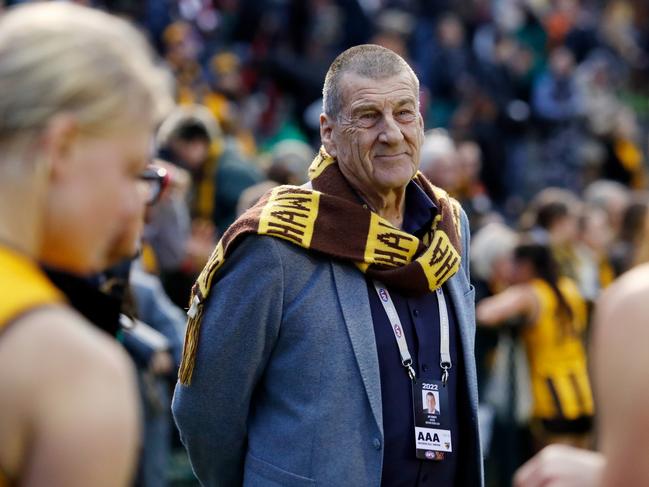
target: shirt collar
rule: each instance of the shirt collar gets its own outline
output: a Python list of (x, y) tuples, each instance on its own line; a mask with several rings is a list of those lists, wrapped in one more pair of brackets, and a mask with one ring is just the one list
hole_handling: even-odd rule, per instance
[[(419, 185), (417, 185), (413, 180), (410, 181), (406, 187), (404, 220), (402, 230), (418, 237), (423, 236), (417, 234), (423, 234), (423, 229), (428, 229), (431, 220), (437, 215), (438, 209), (435, 204)], [(353, 189), (360, 203), (364, 202), (361, 196)]]
[(425, 192), (415, 182), (411, 180), (406, 187), (404, 220), (402, 230), (416, 236), (423, 229), (429, 227), (430, 222), (436, 215), (438, 210), (435, 204)]

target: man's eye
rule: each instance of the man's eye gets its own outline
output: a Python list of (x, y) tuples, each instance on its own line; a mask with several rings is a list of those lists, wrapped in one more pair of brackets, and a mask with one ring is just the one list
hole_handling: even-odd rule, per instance
[(362, 127), (369, 128), (373, 126), (379, 121), (380, 115), (376, 112), (365, 112), (358, 115), (357, 119), (357, 123)]
[(404, 121), (409, 121), (414, 119), (415, 115), (413, 111), (409, 110), (400, 110), (397, 114), (398, 119)]
[(361, 114), (359, 118), (362, 120), (369, 121), (374, 120), (377, 118), (377, 114), (373, 112), (369, 112)]

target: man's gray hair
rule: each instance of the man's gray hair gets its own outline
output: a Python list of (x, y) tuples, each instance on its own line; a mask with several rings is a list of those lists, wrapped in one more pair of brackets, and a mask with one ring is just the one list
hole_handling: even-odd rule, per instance
[(328, 117), (335, 118), (339, 115), (343, 105), (341, 79), (345, 73), (351, 73), (374, 80), (383, 80), (397, 75), (405, 71), (411, 74), (418, 99), (419, 81), (413, 70), (403, 58), (391, 50), (378, 45), (365, 44), (352, 47), (340, 54), (331, 64), (325, 78), (323, 90), (323, 111)]

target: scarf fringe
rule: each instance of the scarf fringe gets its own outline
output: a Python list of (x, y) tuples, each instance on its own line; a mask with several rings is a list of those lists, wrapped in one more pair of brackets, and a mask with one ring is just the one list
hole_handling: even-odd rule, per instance
[(183, 354), (178, 376), (180, 383), (187, 386), (190, 385), (192, 379), (195, 366), (195, 358), (198, 346), (198, 338), (200, 330), (200, 321), (195, 319), (189, 319), (187, 326)]
[(203, 313), (203, 305), (198, 296), (192, 292), (192, 299), (188, 315), (188, 319), (185, 336), (182, 359), (179, 370), (178, 377), (181, 384), (186, 385), (190, 385), (195, 366), (195, 359), (198, 347), (198, 341), (200, 330), (200, 326)]

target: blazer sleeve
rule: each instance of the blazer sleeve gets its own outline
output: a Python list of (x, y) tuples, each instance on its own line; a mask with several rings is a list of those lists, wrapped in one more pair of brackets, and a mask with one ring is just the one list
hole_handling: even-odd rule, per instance
[(172, 410), (183, 443), (187, 449), (194, 472), (203, 486), (227, 486), (241, 485), (247, 444), (247, 423), (253, 392), (265, 368), (278, 334), (282, 316), (284, 279), (281, 259), (276, 243), (271, 237), (247, 236), (236, 250), (228, 257), (216, 276), (206, 303), (200, 331), (196, 364), (191, 384), (187, 386), (178, 383), (174, 395)]

